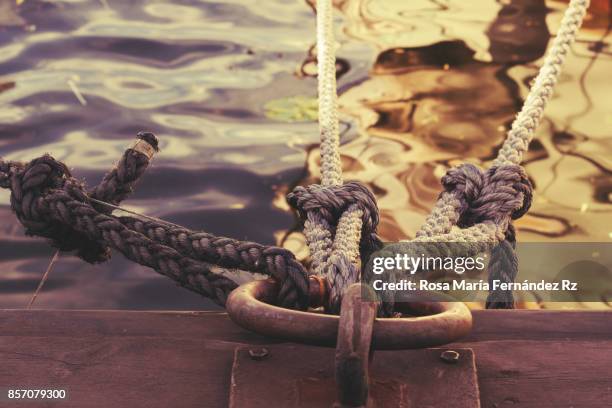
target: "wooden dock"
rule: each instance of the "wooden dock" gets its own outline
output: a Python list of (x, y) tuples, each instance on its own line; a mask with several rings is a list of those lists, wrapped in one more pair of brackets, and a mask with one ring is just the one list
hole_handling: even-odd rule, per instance
[[(279, 342), (247, 332), (233, 324), (224, 312), (132, 312), (120, 311), (0, 310), (0, 388), (4, 394), (7, 388), (55, 388), (67, 390), (68, 400), (41, 403), (8, 401), (5, 394), (0, 396), (0, 407), (110, 407), (114, 408), (227, 407), (234, 349), (238, 346), (271, 344)], [(545, 408), (576, 407), (612, 407), (612, 312), (511, 311), (474, 311), (474, 332), (456, 347), (471, 347), (475, 353), (482, 408), (529, 407)], [(270, 379), (270, 389), (274, 388), (274, 379)]]

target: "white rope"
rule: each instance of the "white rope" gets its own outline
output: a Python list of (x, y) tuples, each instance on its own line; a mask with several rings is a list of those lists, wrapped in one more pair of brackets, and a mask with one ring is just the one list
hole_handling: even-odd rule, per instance
[[(337, 113), (337, 106), (335, 60), (333, 26), (333, 13), (331, 1), (327, 0), (319, 0), (316, 5), (317, 27), (317, 58), (318, 80), (318, 116), (320, 136), (321, 184), (325, 186), (341, 185), (341, 163), (339, 153), (339, 129)], [(327, 263), (332, 250), (333, 243), (332, 228), (326, 221), (317, 217), (312, 213), (308, 213), (305, 221), (303, 230), (308, 246), (311, 258), (311, 272), (318, 275), (324, 275)]]
[[(336, 78), (335, 44), (333, 26), (333, 8), (331, 0), (317, 0), (316, 6), (317, 16), (317, 45), (318, 91), (321, 170), (321, 185), (326, 187), (343, 185), (341, 160), (339, 150), (339, 129)], [(362, 224), (362, 211), (355, 207), (350, 207), (340, 218), (335, 230), (325, 220), (308, 213), (303, 229), (312, 259), (311, 272), (320, 275), (325, 275), (331, 283), (330, 288), (331, 304), (339, 303), (342, 290), (349, 284), (358, 280), (358, 268), (348, 268), (338, 271), (333, 264), (354, 264), (358, 261)]]
[(562, 20), (557, 34), (524, 104), (522, 109), (514, 121), (505, 142), (500, 150), (496, 159), (493, 163), (494, 166), (505, 164), (520, 164), (523, 154), (527, 149), (542, 118), (544, 109), (551, 97), (561, 71), (562, 66), (570, 50), (571, 45), (575, 39), (589, 5), (589, 0), (571, 0)]
[[(558, 32), (520, 112), (515, 119), (504, 143), (493, 163), (493, 167), (508, 164), (519, 165), (525, 152), (543, 116), (544, 109), (553, 94), (553, 89), (558, 79), (563, 64), (585, 16), (589, 5), (589, 0), (571, 0), (561, 22)], [(425, 223), (417, 233), (415, 241), (427, 241), (434, 237), (443, 238), (448, 242), (459, 242), (466, 239), (472, 242), (482, 238), (480, 234), (472, 236), (464, 231), (451, 232), (452, 228), (456, 223), (459, 217), (459, 201), (449, 193), (443, 193), (427, 218)], [(491, 239), (495, 246), (498, 239)], [(491, 232), (493, 238), (495, 233)]]
[(321, 163), (321, 184), (325, 186), (342, 185), (342, 169), (339, 151), (339, 130), (336, 85), (336, 73), (335, 44), (333, 26), (333, 13), (332, 0), (317, 0), (316, 6), (317, 10), (317, 56), (318, 78), (318, 110), (320, 137), (321, 141), (320, 147)]

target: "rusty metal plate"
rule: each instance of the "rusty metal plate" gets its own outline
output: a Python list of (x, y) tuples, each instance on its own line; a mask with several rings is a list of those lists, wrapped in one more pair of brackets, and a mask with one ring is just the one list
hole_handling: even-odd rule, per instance
[[(267, 353), (259, 348), (243, 347), (236, 349), (232, 372), (229, 404), (231, 408), (310, 407), (316, 408), (321, 407), (330, 408), (336, 399), (334, 372), (334, 350), (300, 345), (275, 345), (266, 348)], [(480, 408), (479, 394), (473, 350), (466, 348), (434, 348), (418, 350), (390, 351), (376, 351), (370, 369), (371, 381), (370, 385), (371, 407), (388, 408)], [(454, 363), (443, 360), (440, 355), (446, 350), (453, 350), (459, 353), (459, 359)]]

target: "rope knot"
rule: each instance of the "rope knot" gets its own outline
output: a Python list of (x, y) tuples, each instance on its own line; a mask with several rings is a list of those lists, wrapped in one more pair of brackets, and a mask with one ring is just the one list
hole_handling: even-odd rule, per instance
[(461, 203), (458, 226), (465, 227), (486, 221), (501, 222), (508, 216), (514, 219), (519, 218), (527, 212), (530, 207), (532, 199), (532, 185), (522, 167), (517, 165), (509, 164), (494, 166), (485, 171), (472, 164), (464, 164), (457, 167), (450, 169), (442, 179), (442, 183), (446, 191), (455, 195)]
[(375, 232), (379, 222), (379, 212), (375, 197), (369, 189), (361, 183), (356, 181), (351, 181), (339, 186), (323, 186), (316, 184), (308, 186), (299, 186), (287, 195), (287, 201), (298, 213), (302, 220), (306, 219), (308, 213), (314, 213), (326, 221), (332, 228), (336, 227), (341, 216), (348, 208), (354, 205), (362, 211), (362, 233), (361, 248), (367, 253), (377, 247), (380, 242)]
[[(2, 187), (11, 188), (11, 207), (26, 230), (26, 234), (51, 239), (52, 245), (63, 251), (70, 251), (77, 250), (77, 255), (90, 263), (106, 261), (110, 255), (110, 250), (73, 229), (74, 221), (70, 217), (62, 198), (68, 196), (81, 202), (86, 201), (85, 186), (73, 177), (66, 165), (58, 161), (49, 155), (44, 155), (24, 165), (12, 162), (4, 163), (0, 169), (0, 179)], [(60, 216), (56, 218), (49, 216), (51, 209), (53, 214)], [(8, 184), (2, 181), (8, 179)]]
[(50, 188), (61, 188), (65, 179), (71, 177), (71, 173), (66, 166), (46, 153), (45, 155), (35, 159), (23, 166), (13, 166), (12, 179), (12, 188), (17, 188), (25, 194), (28, 191), (41, 191)]

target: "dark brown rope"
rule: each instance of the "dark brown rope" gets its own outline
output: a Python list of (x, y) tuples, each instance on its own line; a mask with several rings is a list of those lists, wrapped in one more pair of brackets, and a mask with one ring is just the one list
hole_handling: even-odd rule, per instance
[[(89, 191), (88, 195), (93, 199), (116, 205), (122, 202), (133, 190), (135, 184), (145, 172), (150, 163), (150, 158), (146, 155), (130, 147), (123, 155), (120, 161), (111, 171), (106, 174), (101, 182), (96, 187)], [(141, 132), (137, 134), (137, 139), (147, 143), (155, 152), (159, 152), (158, 142), (157, 138), (151, 133), (145, 132)], [(95, 203), (93, 208), (97, 208), (101, 212), (109, 214), (112, 212), (112, 208), (107, 206), (99, 206)]]
[[(129, 148), (113, 170), (106, 175), (100, 184), (88, 192), (84, 183), (72, 177), (67, 167), (50, 156), (45, 155), (26, 164), (0, 161), (0, 187), (11, 189), (11, 207), (26, 230), (26, 234), (48, 238), (54, 246), (63, 251), (76, 251), (78, 256), (90, 263), (101, 262), (109, 258), (111, 249), (117, 250), (130, 260), (149, 267), (178, 282), (181, 286), (208, 297), (223, 305), (228, 295), (237, 285), (234, 281), (211, 271), (211, 265), (266, 274), (277, 279), (282, 284), (277, 303), (284, 307), (304, 309), (308, 304), (308, 280), (306, 271), (290, 251), (281, 248), (234, 240), (153, 221), (143, 221), (133, 217), (116, 217), (111, 214), (112, 210), (97, 202), (91, 202), (90, 197), (116, 205), (129, 194), (150, 163), (149, 156)], [(142, 133), (137, 136), (157, 150), (157, 140), (151, 133)]]

